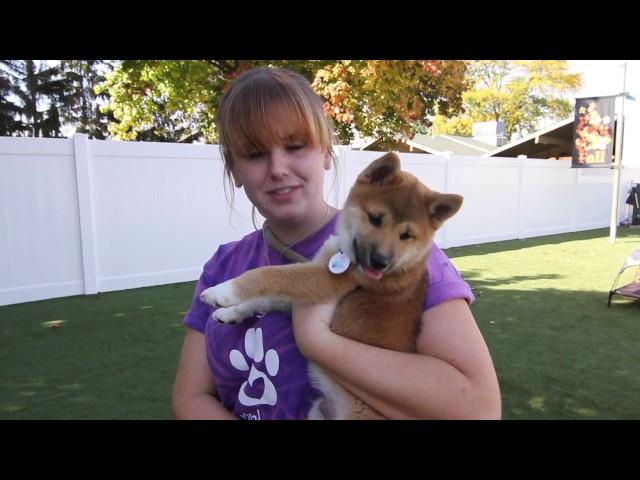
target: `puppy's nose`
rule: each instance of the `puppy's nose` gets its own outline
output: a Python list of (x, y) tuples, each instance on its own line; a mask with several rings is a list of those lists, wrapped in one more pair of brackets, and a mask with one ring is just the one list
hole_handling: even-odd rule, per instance
[(378, 270), (383, 270), (388, 266), (390, 262), (390, 258), (381, 254), (375, 249), (372, 249), (369, 255), (369, 264), (371, 268)]

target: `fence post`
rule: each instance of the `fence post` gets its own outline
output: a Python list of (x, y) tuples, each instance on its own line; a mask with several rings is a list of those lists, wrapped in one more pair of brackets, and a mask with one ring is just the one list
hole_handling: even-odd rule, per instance
[(571, 231), (575, 231), (578, 224), (578, 210), (580, 206), (580, 194), (580, 181), (579, 179), (582, 169), (578, 168), (572, 168), (574, 173), (573, 180), (573, 207), (571, 211), (570, 226)]
[(524, 239), (524, 220), (523, 213), (524, 180), (525, 168), (527, 156), (525, 155), (517, 155), (518, 163), (518, 194), (517, 213), (518, 217), (517, 228), (517, 239)]
[(89, 151), (88, 136), (85, 134), (74, 134), (73, 140), (76, 176), (81, 247), (82, 251), (83, 278), (84, 290), (84, 294), (93, 294), (97, 293), (97, 280), (95, 246), (91, 181), (89, 167)]
[(352, 150), (349, 146), (339, 146), (336, 147), (338, 159), (337, 163), (338, 163), (336, 183), (335, 200), (335, 206), (339, 209), (343, 208), (346, 196), (350, 189), (350, 186), (346, 184), (346, 178), (349, 167), (348, 163), (352, 160), (349, 154)]

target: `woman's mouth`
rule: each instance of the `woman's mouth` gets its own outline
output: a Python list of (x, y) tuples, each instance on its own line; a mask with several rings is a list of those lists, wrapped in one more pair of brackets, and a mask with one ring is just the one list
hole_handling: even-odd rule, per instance
[(287, 201), (293, 198), (295, 194), (300, 187), (298, 186), (290, 186), (288, 187), (284, 187), (271, 190), (267, 192), (272, 199), (276, 201)]

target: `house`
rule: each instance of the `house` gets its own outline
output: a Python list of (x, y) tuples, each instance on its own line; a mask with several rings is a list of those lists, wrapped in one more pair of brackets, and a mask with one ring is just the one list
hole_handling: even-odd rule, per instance
[[(480, 122), (473, 125), (473, 137), (468, 137), (449, 135), (436, 135), (436, 136), (417, 134), (410, 140), (406, 139), (396, 144), (393, 148), (400, 152), (410, 152), (440, 155), (450, 152), (455, 155), (477, 156), (484, 157), (517, 157), (522, 154), (530, 158), (555, 159), (562, 159), (571, 158), (572, 153), (573, 131), (574, 118), (572, 117), (513, 141), (506, 143), (504, 122)], [(357, 149), (362, 150), (383, 150), (375, 139), (360, 145)]]
[[(483, 142), (479, 141), (471, 137), (467, 137), (448, 135), (439, 135), (435, 136), (420, 134), (416, 134), (411, 140), (407, 139), (397, 143), (393, 149), (400, 152), (426, 153), (428, 154), (441, 155), (450, 152), (456, 155), (464, 155), (479, 156), (482, 154), (490, 152), (496, 146)], [(385, 150), (379, 146), (379, 141), (372, 141), (365, 144), (358, 149), (362, 150)]]
[[(416, 134), (413, 138), (400, 141), (393, 146), (394, 150), (402, 152), (424, 153), (438, 155), (442, 155), (448, 152), (455, 155), (481, 156), (495, 149), (506, 141), (504, 122), (479, 122), (473, 125), (473, 137), (468, 137), (452, 135), (434, 135)], [(353, 147), (361, 150), (386, 150), (378, 140), (370, 140)]]
[(552, 159), (570, 159), (572, 155), (572, 147), (574, 128), (574, 118), (572, 117), (532, 133), (521, 138), (505, 144), (481, 155), (483, 157), (517, 157), (523, 154), (529, 158)]

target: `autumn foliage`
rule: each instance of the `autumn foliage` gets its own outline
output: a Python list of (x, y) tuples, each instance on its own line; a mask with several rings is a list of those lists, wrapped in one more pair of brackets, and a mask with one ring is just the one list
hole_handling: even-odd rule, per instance
[(136, 139), (143, 133), (165, 138), (171, 141), (190, 141), (197, 138), (214, 143), (217, 139), (214, 120), (218, 102), (222, 94), (240, 73), (255, 66), (274, 66), (288, 68), (304, 75), (324, 101), (325, 112), (334, 121), (339, 141), (348, 144), (358, 132), (363, 136), (372, 136), (385, 142), (412, 136), (415, 129), (431, 125), (428, 118), (437, 112), (451, 116), (461, 111), (463, 93), (467, 86), (465, 82), (465, 62), (449, 60), (356, 60), (320, 61), (315, 60), (251, 61), (225, 60), (179, 61), (169, 60), (131, 61), (121, 62), (101, 88), (109, 93), (112, 102), (103, 109), (112, 111), (117, 121), (110, 126), (110, 133), (120, 139)]
[(352, 140), (356, 129), (363, 136), (372, 136), (384, 142), (412, 136), (416, 125), (430, 126), (429, 118), (437, 109), (450, 115), (460, 111), (463, 92), (465, 88), (464, 77), (465, 67), (464, 62), (432, 60), (369, 60), (365, 61), (339, 61), (318, 70), (312, 84), (317, 93), (325, 100), (325, 112), (334, 119), (339, 136), (344, 143)]

